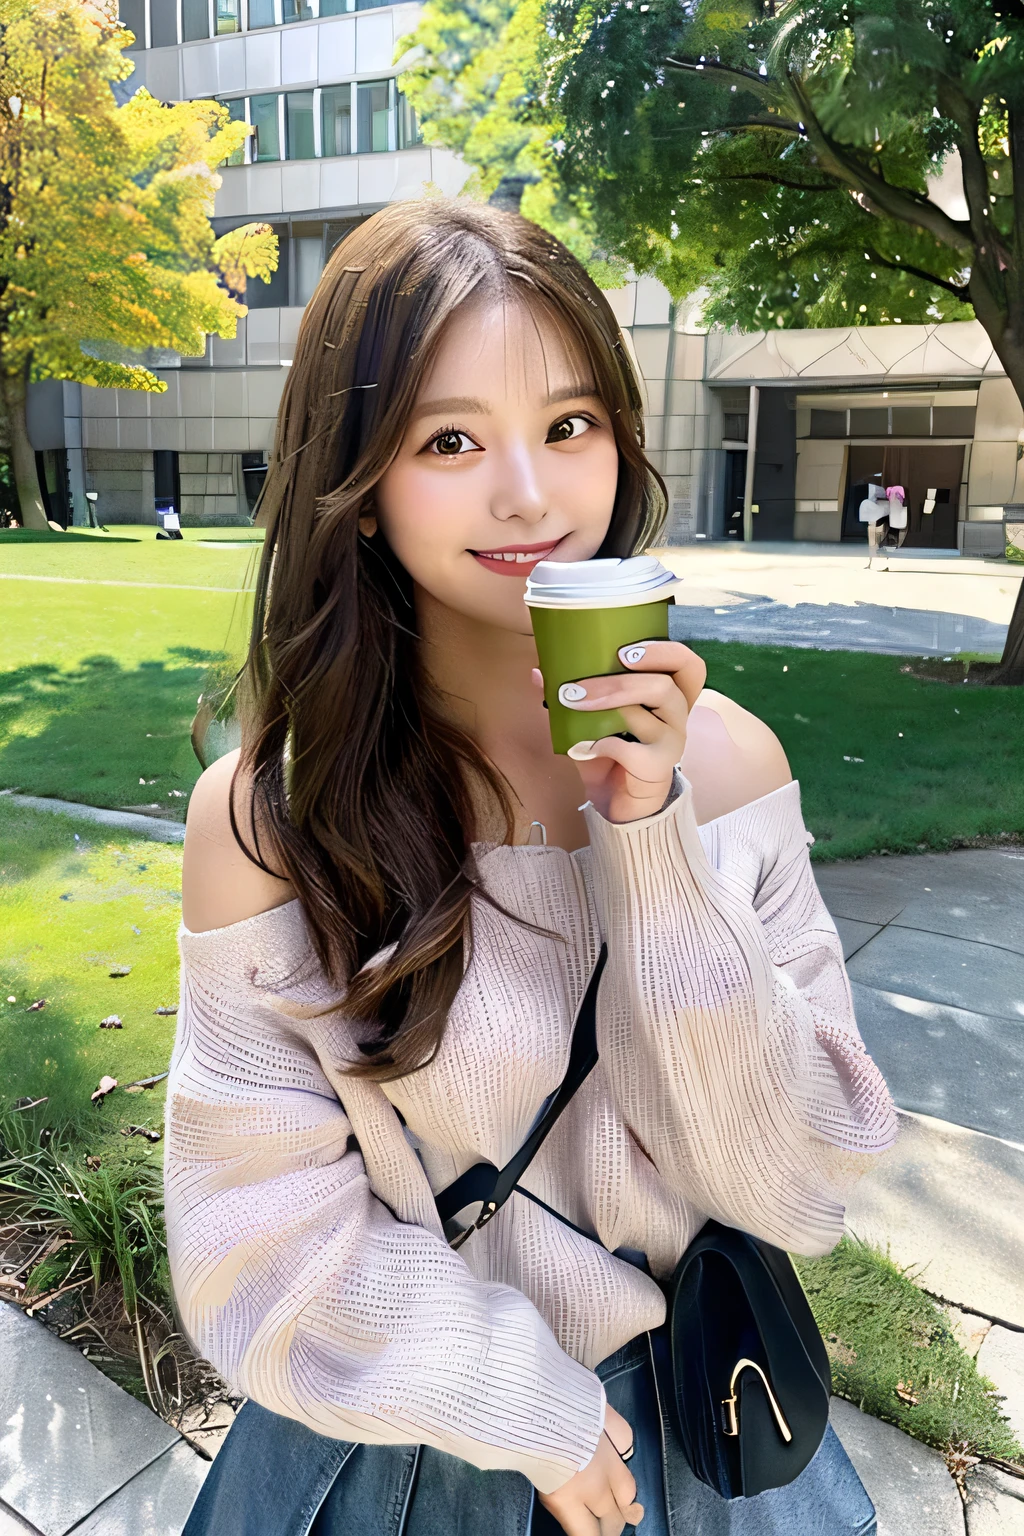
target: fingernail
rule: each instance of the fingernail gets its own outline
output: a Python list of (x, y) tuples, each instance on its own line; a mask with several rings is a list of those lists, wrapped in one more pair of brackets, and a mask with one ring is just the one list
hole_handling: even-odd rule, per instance
[(594, 740), (578, 742), (568, 749), (567, 755), (577, 761), (591, 760), (598, 755), (592, 751), (595, 744)]
[(570, 682), (559, 685), (558, 696), (560, 702), (565, 705), (570, 705), (587, 698), (587, 691), (581, 684)]
[(646, 654), (646, 646), (637, 644), (633, 644), (618, 648), (618, 657), (623, 664), (638, 664)]

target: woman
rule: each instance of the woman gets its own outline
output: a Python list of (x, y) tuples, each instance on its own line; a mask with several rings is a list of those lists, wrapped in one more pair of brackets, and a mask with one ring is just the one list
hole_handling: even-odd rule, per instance
[[(528, 1536), (616, 1536), (642, 1519), (645, 1536), (874, 1530), (874, 1510), (832, 1432), (796, 1483), (749, 1500), (724, 1501), (692, 1477), (659, 1402), (650, 1351), (665, 1318), (663, 1279), (709, 1215), (805, 1255), (827, 1253), (842, 1234), (844, 1189), (894, 1136), (893, 1105), (857, 1034), (838, 938), (812, 880), (797, 787), (773, 732), (704, 683), (705, 665), (683, 644), (653, 640), (625, 674), (586, 680), (580, 710), (621, 706), (631, 733), (553, 755), (523, 588), (537, 561), (629, 554), (650, 544), (664, 513), (664, 485), (645, 457), (639, 386), (608, 303), (564, 247), (524, 219), (487, 207), (432, 199), (387, 206), (337, 248), (303, 319), (261, 509), (268, 533), (256, 598), (242, 748), (205, 771), (189, 804), (183, 889), (182, 1004), (168, 1087), (166, 1206), (171, 1277), (182, 1326), (196, 1349), (247, 1396), (192, 1512), (185, 1536)], [(600, 1058), (506, 1206), (455, 1251), (446, 1239), (432, 1197), (475, 1161), (507, 1162), (564, 1073), (573, 1018), (603, 939), (609, 951), (597, 1009)]]

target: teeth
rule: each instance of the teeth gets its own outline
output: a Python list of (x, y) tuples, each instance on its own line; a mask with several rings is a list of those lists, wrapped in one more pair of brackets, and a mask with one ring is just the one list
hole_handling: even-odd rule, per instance
[(508, 562), (520, 563), (532, 563), (544, 557), (549, 551), (536, 551), (532, 553), (486, 552), (479, 552), (486, 558)]

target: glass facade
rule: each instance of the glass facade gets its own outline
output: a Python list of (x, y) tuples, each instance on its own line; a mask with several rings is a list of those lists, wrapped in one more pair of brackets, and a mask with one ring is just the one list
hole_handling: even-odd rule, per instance
[(338, 156), (350, 154), (353, 150), (352, 133), (351, 86), (347, 84), (323, 89), (321, 94), (322, 154), (326, 156)]
[(135, 40), (132, 48), (139, 49), (146, 48), (146, 9), (145, 0), (119, 0), (118, 14), (120, 22), (134, 34)]
[(357, 149), (359, 153), (384, 152), (395, 148), (390, 107), (390, 99), (393, 82), (387, 80), (375, 82), (364, 82), (357, 85)]
[(250, 97), (250, 121), (254, 128), (252, 158), (259, 162), (280, 160), (281, 148), (279, 122), (279, 96), (274, 94)]
[(274, 0), (248, 0), (248, 28), (257, 29), (276, 25), (275, 6)]
[(150, 26), (150, 45), (155, 48), (178, 44), (178, 11), (177, 0), (150, 0), (149, 10)]
[(231, 34), (241, 30), (241, 0), (215, 0), (215, 31), (217, 35)]
[(313, 159), (316, 153), (314, 130), (314, 91), (288, 92), (285, 97), (286, 132), (286, 151), (288, 159)]
[[(415, 111), (392, 79), (249, 97), (249, 120), (258, 132), (250, 141), (249, 160), (309, 159), (391, 151), (413, 147), (423, 142)], [(245, 98), (231, 98), (227, 103), (233, 120), (245, 120)], [(243, 151), (225, 162), (234, 165), (245, 163)]]
[[(135, 35), (137, 48), (170, 46), (215, 36), (332, 16), (382, 7), (394, 0), (246, 0), (196, 0), (180, 0), (180, 35), (179, 30), (179, 0), (119, 0), (119, 18)], [(147, 13), (149, 21), (149, 37), (147, 45), (146, 26)]]
[(193, 41), (208, 38), (210, 34), (210, 11), (209, 0), (182, 0), (181, 16), (182, 20), (182, 41)]
[[(231, 121), (245, 121), (245, 98), (237, 98), (226, 103)], [(244, 144), (226, 158), (224, 165), (241, 165), (245, 163), (245, 146)]]

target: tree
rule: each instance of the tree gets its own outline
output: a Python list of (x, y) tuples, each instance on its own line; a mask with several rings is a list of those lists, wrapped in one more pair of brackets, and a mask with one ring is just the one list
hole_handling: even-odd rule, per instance
[(460, 154), (475, 170), (464, 190), (483, 199), (494, 193), (504, 177), (518, 177), (525, 183), (521, 212), (557, 236), (577, 256), (604, 287), (619, 287), (625, 282), (629, 263), (598, 246), (585, 188), (577, 187), (570, 198), (562, 185), (555, 147), (558, 123), (542, 100), (543, 83), (538, 68), (538, 39), (544, 35), (547, 0), (433, 0), (425, 8), (418, 28), (398, 45), (402, 55), (412, 49), (412, 58), (402, 77), (402, 89), (416, 110), (426, 143), (440, 143)]
[(81, 0), (0, 0), (0, 394), (23, 524), (47, 526), (25, 416), (27, 386), (31, 379), (72, 379), (86, 384), (162, 392), (167, 386), (144, 363), (149, 347), (202, 356), (208, 332), (230, 338), (246, 308), (235, 295), (244, 291), (245, 275), (267, 277), (277, 266), (276, 240), (268, 226), (249, 225), (216, 240), (210, 219), (219, 178), (215, 170), (243, 141), (250, 129), (228, 121), (227, 109), (211, 101), (162, 105), (141, 89), (119, 106), (111, 88), (132, 73), (123, 51), (135, 39), (101, 10)]
[[(903, 322), (977, 317), (1024, 404), (1024, 194), (1024, 103), (1024, 7), (1015, 0), (765, 0), (549, 0), (528, 60), (521, 45), (518, 66), (527, 85), (516, 109), (539, 136), (546, 126), (563, 198), (584, 200), (597, 242), (641, 272), (654, 271), (676, 297), (705, 288), (704, 319), (743, 328)], [(1024, 600), (1014, 615), (999, 680), (1024, 683)], [(962, 168), (962, 207), (938, 196), (934, 180), (944, 166)]]

